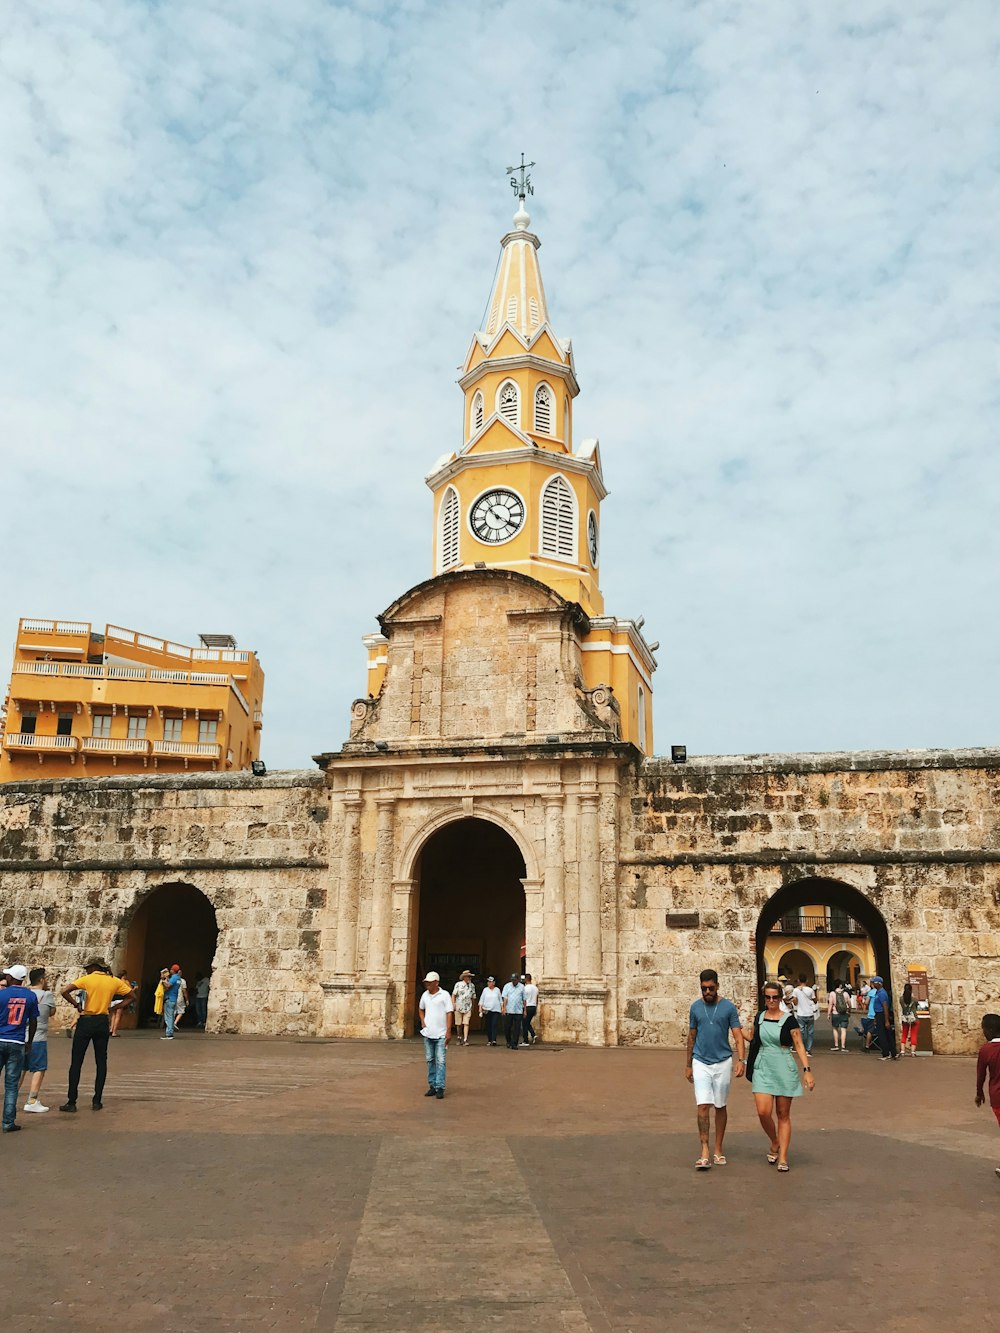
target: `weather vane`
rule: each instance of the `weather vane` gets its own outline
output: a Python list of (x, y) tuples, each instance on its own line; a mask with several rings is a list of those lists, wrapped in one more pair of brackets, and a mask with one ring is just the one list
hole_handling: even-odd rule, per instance
[(526, 173), (537, 164), (533, 161), (525, 164), (523, 151), (520, 166), (511, 166), (506, 169), (506, 173), (510, 179), (510, 185), (519, 199), (523, 202), (526, 196), (534, 193), (530, 175)]

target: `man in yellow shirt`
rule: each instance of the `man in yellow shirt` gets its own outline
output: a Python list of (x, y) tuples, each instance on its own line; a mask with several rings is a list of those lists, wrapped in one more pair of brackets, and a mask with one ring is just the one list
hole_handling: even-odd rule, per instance
[[(86, 973), (62, 988), (62, 996), (81, 1012), (73, 1037), (67, 1102), (59, 1107), (60, 1111), (75, 1113), (81, 1071), (88, 1046), (93, 1042), (96, 1070), (95, 1085), (92, 1106), (95, 1111), (103, 1109), (102, 1097), (107, 1073), (107, 1054), (110, 1031), (109, 1011), (112, 1000), (119, 996), (132, 996), (130, 984), (113, 976), (108, 965), (99, 959), (92, 959), (85, 964)], [(83, 992), (82, 999), (75, 992)]]

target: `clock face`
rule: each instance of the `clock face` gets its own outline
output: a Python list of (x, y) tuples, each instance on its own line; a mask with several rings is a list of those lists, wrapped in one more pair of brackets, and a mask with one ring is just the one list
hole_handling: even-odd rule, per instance
[(596, 568), (598, 564), (599, 550), (598, 525), (597, 518), (595, 512), (591, 510), (588, 516), (588, 541), (589, 553), (592, 565)]
[(504, 543), (516, 535), (525, 523), (525, 504), (517, 494), (507, 489), (495, 488), (483, 494), (473, 503), (470, 513), (470, 523), (473, 533), (481, 542), (492, 545)]

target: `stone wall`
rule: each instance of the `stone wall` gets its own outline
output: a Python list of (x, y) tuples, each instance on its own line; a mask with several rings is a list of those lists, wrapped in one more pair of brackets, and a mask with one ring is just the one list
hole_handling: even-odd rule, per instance
[(106, 778), (8, 784), (0, 789), (0, 956), (30, 965), (46, 964), (52, 984), (64, 985), (93, 953), (119, 966), (130, 921), (137, 907), (161, 885), (194, 884), (214, 905), (219, 931), (210, 1010), (210, 1029), (264, 1034), (316, 1032), (321, 1004), (318, 967), (321, 920), (325, 908), (329, 803), (322, 774), (305, 772), (256, 778), (243, 774)]
[[(848, 886), (877, 908), (888, 928), (893, 987), (898, 997), (908, 962), (928, 967), (934, 1047), (939, 1051), (971, 1051), (977, 1044), (980, 1013), (1000, 1007), (1000, 751), (980, 751), (758, 756), (698, 759), (681, 766), (655, 759), (638, 770), (621, 809), (619, 1039), (624, 1043), (680, 1044), (699, 969), (717, 967), (724, 986), (748, 1011), (756, 990), (754, 938), (762, 909), (775, 893), (817, 877)], [(697, 912), (697, 925), (684, 925), (684, 916)]]

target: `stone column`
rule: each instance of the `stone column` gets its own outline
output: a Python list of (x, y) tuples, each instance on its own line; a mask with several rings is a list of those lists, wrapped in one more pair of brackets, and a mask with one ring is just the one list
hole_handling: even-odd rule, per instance
[(368, 979), (386, 979), (389, 975), (393, 885), (394, 819), (395, 797), (377, 797), (377, 817), (376, 860), (368, 954)]
[(544, 916), (544, 965), (546, 984), (554, 980), (564, 979), (566, 975), (566, 933), (564, 885), (563, 795), (547, 795), (543, 797), (545, 813)]
[(579, 905), (579, 976), (590, 980), (603, 980), (603, 970), (601, 928), (601, 872), (599, 822), (599, 792), (580, 794), (579, 882), (580, 886)]
[(356, 970), (358, 913), (361, 875), (361, 856), (360, 825), (363, 802), (361, 796), (347, 796), (344, 802), (344, 824), (336, 935), (336, 974), (352, 977)]

